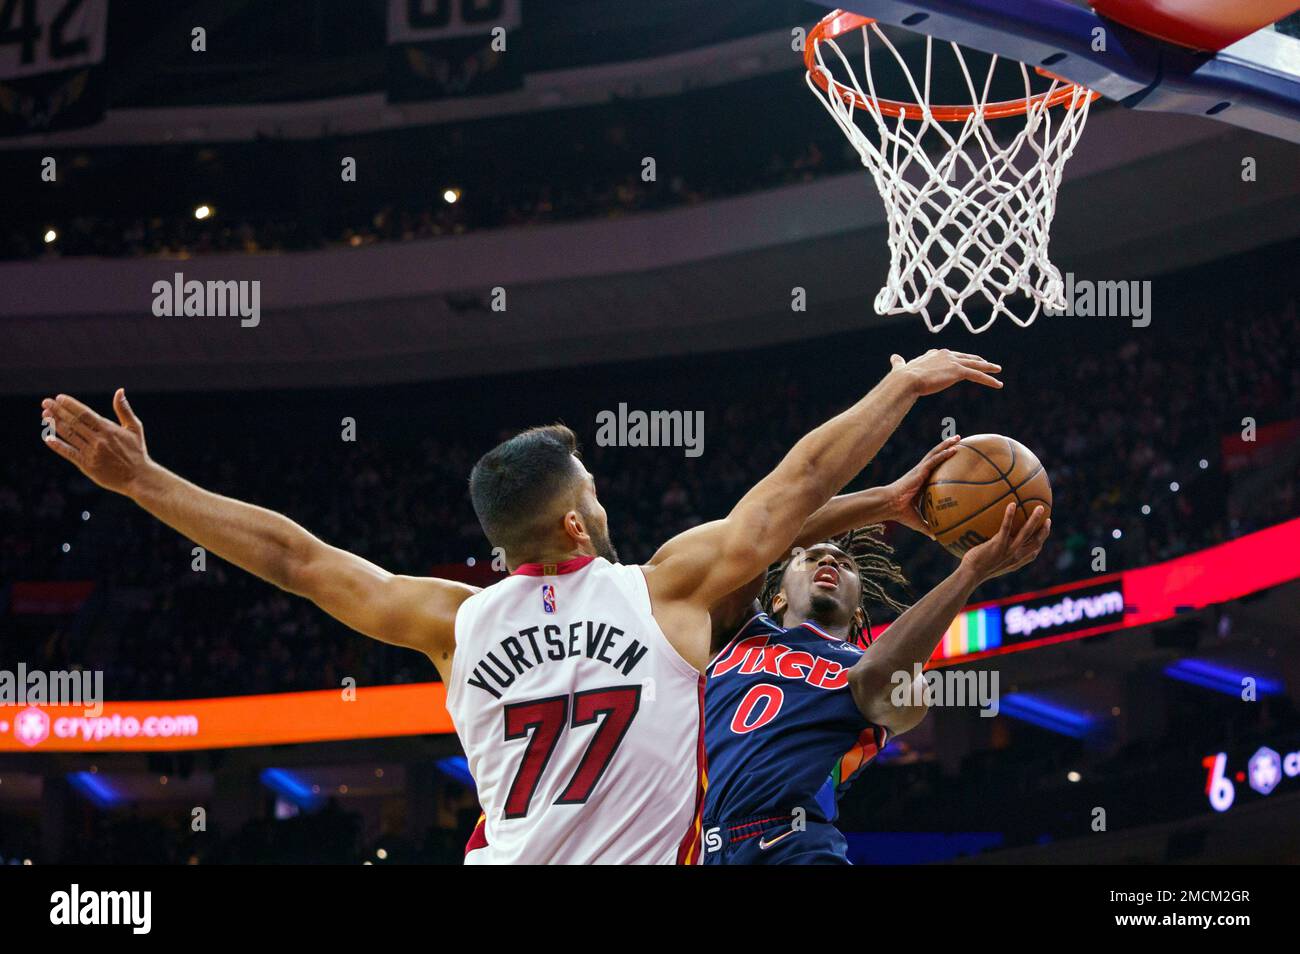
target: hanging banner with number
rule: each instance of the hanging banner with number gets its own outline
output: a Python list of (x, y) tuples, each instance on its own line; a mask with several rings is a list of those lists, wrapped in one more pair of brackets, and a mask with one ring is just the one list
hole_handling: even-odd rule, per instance
[(520, 0), (388, 0), (388, 99), (395, 102), (467, 96), (501, 92), (520, 87), (522, 80), (516, 34), (521, 23)]
[(108, 0), (0, 0), (0, 137), (53, 131), (96, 123), (103, 115), (105, 100), (102, 67), (105, 52)]

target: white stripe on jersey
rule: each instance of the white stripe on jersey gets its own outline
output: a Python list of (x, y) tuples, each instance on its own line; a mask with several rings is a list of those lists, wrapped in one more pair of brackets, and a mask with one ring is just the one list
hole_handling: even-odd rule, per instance
[(455, 624), (456, 647), (446, 701), (474, 778), (486, 820), (486, 846), (469, 852), (465, 863), (582, 864), (676, 863), (679, 849), (694, 823), (699, 780), (700, 674), (674, 650), (654, 618), (642, 568), (613, 564), (601, 558), (583, 558), (556, 566), (530, 566), (472, 596), (460, 607)]

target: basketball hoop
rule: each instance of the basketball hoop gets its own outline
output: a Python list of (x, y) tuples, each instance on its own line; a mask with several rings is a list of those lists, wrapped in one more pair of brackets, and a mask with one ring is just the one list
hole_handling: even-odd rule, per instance
[[(921, 313), (931, 331), (941, 331), (955, 315), (975, 334), (987, 329), (1000, 313), (1024, 327), (1030, 324), (1042, 308), (1065, 308), (1062, 277), (1047, 253), (1062, 171), (1085, 125), (1091, 102), (1100, 95), (1038, 68), (1035, 73), (1050, 82), (1046, 91), (1033, 92), (1029, 67), (1019, 63), (1025, 95), (998, 103), (988, 100), (998, 57), (993, 55), (981, 90), (977, 90), (960, 45), (951, 44), (971, 105), (931, 105), (930, 99), (934, 38), (926, 35), (923, 83), (918, 86), (911, 69), (874, 19), (836, 10), (811, 30), (804, 52), (808, 84), (854, 146), (881, 192), (889, 224), (890, 267), (886, 282), (873, 303), (877, 314)], [(877, 94), (871, 59), (873, 37), (894, 57), (903, 73), (915, 102), (887, 100)], [(856, 29), (862, 33), (865, 90), (836, 40)], [(987, 121), (1024, 116), (1024, 126), (1002, 146)], [(977, 325), (964, 311), (968, 300), (981, 296), (992, 307), (988, 319)], [(1019, 291), (1028, 297), (1033, 307), (1024, 318), (1010, 309), (1005, 300)], [(871, 117), (878, 137), (876, 142), (855, 121), (859, 110)], [(848, 81), (837, 80), (823, 53), (829, 48)], [(937, 322), (930, 313), (947, 309)]]

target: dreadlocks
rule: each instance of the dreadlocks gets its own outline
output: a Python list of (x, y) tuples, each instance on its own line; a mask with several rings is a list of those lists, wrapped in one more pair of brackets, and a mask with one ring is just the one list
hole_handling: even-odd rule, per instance
[[(904, 571), (892, 558), (895, 549), (883, 539), (883, 525), (873, 525), (850, 531), (829, 541), (851, 557), (856, 565), (861, 585), (860, 605), (866, 622), (865, 629), (854, 620), (851, 631), (851, 640), (861, 646), (869, 645), (872, 640), (870, 625), (870, 606), (876, 602), (897, 613), (906, 609), (908, 604), (895, 598), (886, 587), (892, 585), (905, 590), (908, 584)], [(765, 612), (772, 613), (774, 598), (781, 588), (783, 577), (792, 557), (768, 567), (759, 601)]]

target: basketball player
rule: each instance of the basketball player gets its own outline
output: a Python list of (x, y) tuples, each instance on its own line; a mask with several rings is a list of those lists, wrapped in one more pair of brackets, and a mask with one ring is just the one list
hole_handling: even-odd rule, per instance
[[(995, 537), (967, 551), (951, 575), (902, 614), (879, 641), (872, 642), (866, 606), (873, 601), (896, 606), (886, 587), (904, 580), (875, 527), (794, 551), (789, 559), (715, 608), (715, 642), (722, 642), (709, 668), (705, 696), (707, 791), (704, 812), (704, 864), (849, 864), (845, 839), (834, 825), (837, 799), (888, 740), (916, 726), (925, 715), (924, 681), (913, 667), (926, 664), (953, 619), (980, 583), (1025, 565), (1037, 556), (1051, 528), (1043, 508), (1038, 506), (1017, 534), (1011, 531), (1017, 504), (1010, 503)], [(838, 533), (862, 518), (879, 517), (868, 502), (849, 496), (834, 500), (805, 524), (803, 539)]]
[(858, 403), (803, 437), (773, 471), (743, 497), (726, 518), (672, 539), (646, 567), (619, 565), (593, 478), (578, 457), (573, 433), (562, 426), (535, 428), (504, 442), (480, 459), (469, 478), (472, 502), (489, 542), (503, 549), (511, 576), (483, 590), (454, 581), (396, 575), (319, 539), (282, 515), (204, 490), (154, 463), (147, 454), (143, 427), (120, 389), (114, 395), (115, 425), (67, 394), (43, 401), (47, 445), (103, 487), (125, 495), (188, 539), (286, 591), (307, 597), (344, 624), (375, 639), (425, 652), (447, 685), (447, 704), (470, 765), (484, 814), (465, 858), (470, 863), (667, 863), (696, 860), (699, 833), (702, 677), (710, 655), (710, 608), (780, 557), (806, 520), (872, 459), (918, 398), (967, 380), (997, 389), (999, 367), (973, 355), (933, 350), (907, 363), (895, 354), (889, 374)]

